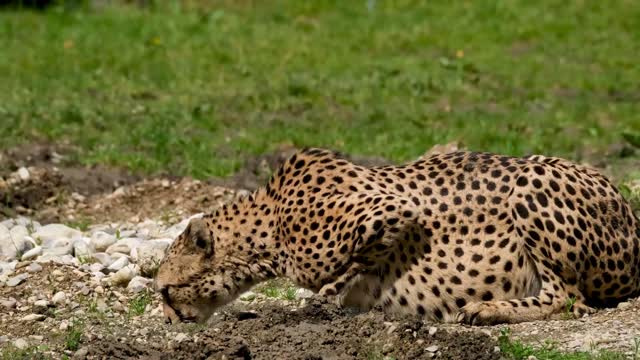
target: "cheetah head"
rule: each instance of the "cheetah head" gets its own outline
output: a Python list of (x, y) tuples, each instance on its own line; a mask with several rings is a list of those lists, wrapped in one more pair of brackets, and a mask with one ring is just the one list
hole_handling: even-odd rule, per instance
[(230, 215), (225, 209), (223, 213), (191, 220), (184, 232), (180, 234), (168, 249), (160, 265), (154, 282), (156, 290), (162, 294), (164, 303), (163, 307), (166, 323), (185, 322), (206, 322), (216, 308), (230, 302), (259, 282), (275, 276), (271, 257), (266, 244), (267, 236), (261, 239), (259, 235), (268, 232), (245, 229), (241, 226), (223, 223)]

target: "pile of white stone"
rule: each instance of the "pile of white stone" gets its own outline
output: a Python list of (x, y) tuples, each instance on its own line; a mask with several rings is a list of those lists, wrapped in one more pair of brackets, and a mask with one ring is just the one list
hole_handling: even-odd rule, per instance
[(130, 292), (138, 292), (148, 286), (167, 248), (178, 235), (182, 233), (192, 218), (202, 216), (198, 214), (186, 219), (172, 226), (165, 226), (160, 222), (149, 220), (136, 224), (125, 223), (117, 224), (94, 225), (84, 231), (62, 224), (51, 224), (43, 225), (24, 217), (6, 220), (0, 223), (0, 286), (16, 286), (28, 278), (27, 274), (14, 275), (15, 267), (28, 266), (39, 266), (43, 263), (52, 263), (76, 266), (81, 270), (89, 273), (97, 280), (115, 286), (127, 287)]

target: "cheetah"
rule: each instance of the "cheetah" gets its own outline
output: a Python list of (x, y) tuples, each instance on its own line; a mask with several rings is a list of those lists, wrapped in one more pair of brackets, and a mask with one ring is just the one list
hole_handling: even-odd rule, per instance
[(246, 197), (192, 221), (168, 249), (155, 277), (155, 287), (163, 296), (166, 322), (206, 321), (217, 307), (227, 304), (258, 283), (281, 276), (343, 306), (363, 309), (381, 308), (390, 312), (414, 315), (430, 321), (483, 325), (540, 320), (563, 311), (569, 303), (574, 316), (580, 316), (640, 294), (640, 222), (616, 188), (599, 171), (558, 158), (540, 156), (518, 157), (463, 151), (432, 155), (401, 166), (366, 167), (355, 165), (337, 152), (312, 147), (295, 153), (275, 172), (267, 184)]

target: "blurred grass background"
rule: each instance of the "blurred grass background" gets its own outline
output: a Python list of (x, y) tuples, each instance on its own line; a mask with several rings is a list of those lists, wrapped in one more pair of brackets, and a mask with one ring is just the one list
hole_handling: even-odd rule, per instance
[(594, 2), (581, 0), (499, 1), (386, 1), (205, 0), (156, 2), (143, 6), (104, 1), (82, 6), (54, 6), (42, 11), (1, 9), (0, 13), (0, 148), (36, 142), (67, 143), (77, 147), (77, 161), (114, 165), (149, 174), (161, 171), (200, 178), (232, 174), (246, 158), (273, 150), (281, 144), (328, 147), (358, 155), (377, 155), (396, 161), (414, 159), (434, 144), (458, 141), (467, 148), (516, 155), (538, 153), (582, 160), (594, 154), (610, 154), (612, 145), (640, 142), (640, 2), (633, 0)]

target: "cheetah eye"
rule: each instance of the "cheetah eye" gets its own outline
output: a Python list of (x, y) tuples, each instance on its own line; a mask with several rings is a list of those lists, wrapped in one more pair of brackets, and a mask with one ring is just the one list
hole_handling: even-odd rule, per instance
[(198, 238), (195, 243), (197, 247), (202, 248), (202, 249), (206, 248), (207, 244), (207, 243), (204, 239), (200, 238)]

